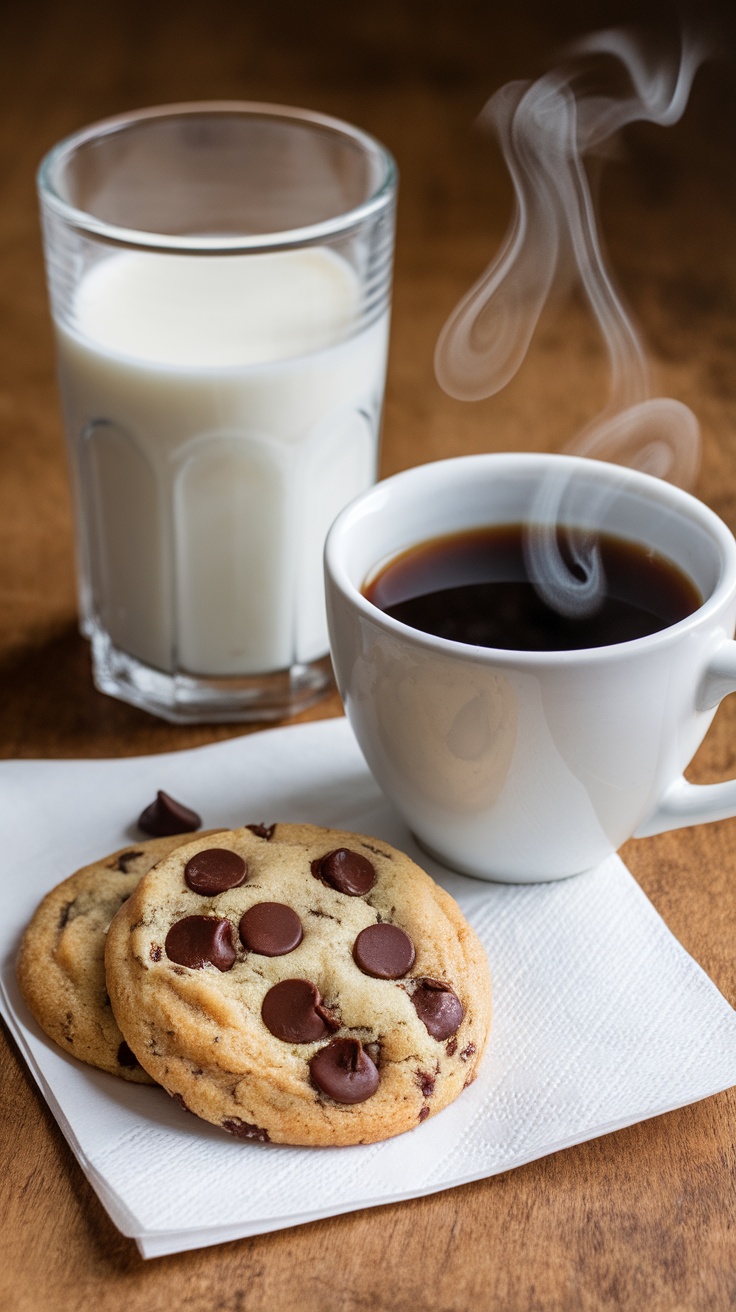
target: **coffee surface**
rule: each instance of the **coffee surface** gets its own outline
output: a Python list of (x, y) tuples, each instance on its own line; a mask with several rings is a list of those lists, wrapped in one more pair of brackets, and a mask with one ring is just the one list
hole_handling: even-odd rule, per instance
[[(552, 609), (543, 599), (529, 575), (524, 558), (525, 525), (517, 524), (481, 528), (441, 537), (420, 544), (391, 560), (362, 590), (366, 598), (384, 612), (414, 629), (459, 642), (491, 648), (538, 651), (578, 650), (622, 643), (643, 637), (673, 625), (699, 608), (703, 600), (695, 584), (673, 562), (640, 544), (602, 532), (597, 539), (605, 583), (597, 608), (587, 616), (572, 619)], [(559, 530), (557, 542), (570, 563), (565, 531)]]

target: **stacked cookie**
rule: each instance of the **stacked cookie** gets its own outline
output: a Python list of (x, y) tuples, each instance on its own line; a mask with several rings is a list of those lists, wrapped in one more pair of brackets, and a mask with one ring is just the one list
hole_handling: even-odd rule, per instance
[[(304, 825), (277, 824), (216, 833), (140, 845), (149, 871), (137, 870), (125, 901), (113, 908), (110, 894), (95, 920), (101, 959), (107, 913), (116, 910), (106, 936), (104, 975), (109, 1002), (104, 1069), (160, 1083), (187, 1108), (238, 1137), (292, 1144), (340, 1145), (376, 1141), (411, 1128), (452, 1101), (475, 1076), (490, 1027), (490, 984), (484, 952), (454, 901), (406, 856), (376, 839)], [(29, 987), (29, 960), (39, 958), (38, 918), (64, 936), (57, 890), (42, 905), (25, 937), (18, 974), (31, 1009), (53, 1038), (69, 1033), (65, 1048), (100, 1066), (101, 1045), (80, 1047), (80, 1028), (57, 1016), (52, 1028), (38, 1006), (38, 990)], [(106, 880), (113, 873), (114, 857), (103, 863)]]
[(77, 871), (53, 889), (41, 902), (23, 937), (17, 964), (17, 977), (27, 1005), (42, 1028), (64, 1050), (88, 1064), (136, 1083), (154, 1083), (130, 1050), (115, 1020), (106, 986), (104, 958), (106, 932), (114, 916), (152, 866), (179, 844), (192, 839), (174, 835), (145, 840), (134, 847), (121, 849)]

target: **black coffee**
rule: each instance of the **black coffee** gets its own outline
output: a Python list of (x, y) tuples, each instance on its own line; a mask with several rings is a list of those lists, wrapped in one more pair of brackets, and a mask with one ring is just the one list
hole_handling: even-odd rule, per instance
[[(483, 528), (445, 536), (421, 544), (396, 557), (362, 590), (367, 599), (388, 615), (420, 631), (464, 643), (502, 649), (540, 651), (577, 650), (627, 642), (665, 629), (698, 609), (703, 599), (693, 582), (668, 559), (636, 543), (601, 532), (597, 538), (606, 586), (596, 612), (581, 618), (564, 617), (545, 603), (531, 582), (524, 561), (522, 524)], [(566, 535), (560, 530), (558, 540), (563, 556), (570, 562)]]

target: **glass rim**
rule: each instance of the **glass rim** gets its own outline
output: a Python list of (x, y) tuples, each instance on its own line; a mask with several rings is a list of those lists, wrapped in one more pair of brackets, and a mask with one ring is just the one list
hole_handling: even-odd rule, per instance
[[(115, 245), (184, 254), (229, 254), (262, 252), (312, 244), (348, 232), (389, 205), (396, 188), (398, 172), (393, 155), (375, 137), (341, 119), (306, 109), (262, 102), (224, 100), (219, 101), (183, 102), (134, 110), (97, 121), (65, 137), (50, 149), (42, 159), (37, 172), (37, 185), (41, 202), (76, 230)], [(359, 205), (330, 218), (296, 228), (256, 234), (180, 235), (152, 232), (110, 223), (74, 206), (61, 195), (56, 185), (60, 169), (78, 148), (93, 139), (109, 136), (135, 123), (159, 118), (228, 113), (253, 118), (290, 120), (308, 127), (322, 128), (351, 141), (383, 164), (383, 176), (369, 197)]]

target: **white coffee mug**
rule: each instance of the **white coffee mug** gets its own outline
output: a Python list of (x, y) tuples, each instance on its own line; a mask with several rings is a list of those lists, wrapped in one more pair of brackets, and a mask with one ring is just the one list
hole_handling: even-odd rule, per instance
[[(482, 878), (524, 883), (563, 878), (592, 868), (629, 838), (736, 815), (736, 780), (708, 786), (689, 785), (681, 775), (706, 733), (721, 697), (736, 689), (736, 541), (721, 520), (697, 499), (656, 478), (601, 462), (564, 456), (498, 454), (463, 457), (413, 468), (379, 484), (342, 511), (329, 534), (325, 553), (328, 620), (335, 673), (346, 711), (372, 773), (427, 851), (451, 868)], [(648, 636), (606, 647), (548, 652), (505, 650), (468, 645), (419, 632), (380, 611), (360, 591), (381, 564), (418, 543), (478, 526), (529, 522), (542, 486), (575, 489), (573, 526), (596, 528), (658, 551), (691, 578), (704, 601), (682, 621)]]

